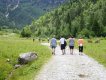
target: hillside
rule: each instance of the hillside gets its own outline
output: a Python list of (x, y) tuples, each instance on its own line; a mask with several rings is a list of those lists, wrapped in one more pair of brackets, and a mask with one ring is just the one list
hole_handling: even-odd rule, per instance
[(27, 24), (30, 24), (33, 19), (35, 19), (40, 18), (38, 17), (44, 14), (49, 11), (50, 11), (63, 3), (65, 0), (57, 0), (59, 1), (51, 0), (0, 0), (0, 24), (1, 22), (0, 27), (9, 27), (7, 26), (12, 27), (17, 27), (15, 26), (19, 27), (17, 28), (22, 27)]
[(105, 25), (106, 21), (106, 1), (104, 0), (74, 0), (73, 1), (73, 3), (72, 0), (70, 2), (64, 5), (63, 5), (57, 9), (53, 10), (55, 11), (50, 12), (45, 15), (41, 17), (37, 20), (33, 21), (31, 25), (29, 26), (31, 29), (32, 34), (35, 36), (40, 36), (42, 37), (51, 36), (55, 34), (58, 39), (61, 35), (62, 35), (66, 37), (70, 36), (71, 35), (75, 36), (76, 37), (82, 36), (85, 37), (98, 36), (98, 37), (102, 36), (106, 36), (106, 23)]

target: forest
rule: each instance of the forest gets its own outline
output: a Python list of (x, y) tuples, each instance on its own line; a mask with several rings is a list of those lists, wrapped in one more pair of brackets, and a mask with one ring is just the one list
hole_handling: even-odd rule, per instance
[(61, 4), (64, 4), (62, 3), (66, 1), (64, 0), (57, 0), (59, 1), (51, 0), (0, 0), (0, 29), (1, 27), (4, 28), (16, 28), (21, 29), (26, 25), (32, 24), (31, 23), (33, 19), (37, 19), (41, 16), (45, 14), (45, 13), (50, 11), (52, 10)]
[(43, 16), (42, 16), (37, 20), (33, 20), (32, 24), (27, 26), (23, 28), (22, 33), (21, 33), (23, 37), (27, 36), (42, 37), (50, 37), (55, 34), (58, 39), (60, 36), (70, 37), (68, 36), (73, 35), (75, 37), (79, 37), (81, 36), (86, 38), (95, 37), (105, 37), (106, 35), (106, 5), (106, 1), (104, 0), (71, 0), (65, 4), (62, 5), (56, 9), (50, 12), (49, 12)]

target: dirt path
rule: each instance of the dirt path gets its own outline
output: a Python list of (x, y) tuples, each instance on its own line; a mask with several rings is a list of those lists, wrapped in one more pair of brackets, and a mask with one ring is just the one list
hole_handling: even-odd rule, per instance
[(59, 46), (57, 46), (56, 51), (56, 55), (54, 55), (50, 61), (46, 64), (44, 66), (40, 72), (36, 77), (34, 80), (106, 80), (106, 68), (105, 68), (93, 59), (88, 57), (89, 56), (84, 55), (82, 56), (78, 54), (78, 50), (75, 49), (74, 51), (74, 55), (70, 55), (69, 52), (69, 48), (66, 48), (66, 55), (60, 55), (62, 54)]

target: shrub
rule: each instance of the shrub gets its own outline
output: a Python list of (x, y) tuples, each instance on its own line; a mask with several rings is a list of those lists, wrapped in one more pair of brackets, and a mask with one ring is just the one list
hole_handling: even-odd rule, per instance
[(28, 27), (24, 27), (21, 33), (21, 36), (24, 37), (31, 37), (31, 32), (30, 27), (26, 26)]

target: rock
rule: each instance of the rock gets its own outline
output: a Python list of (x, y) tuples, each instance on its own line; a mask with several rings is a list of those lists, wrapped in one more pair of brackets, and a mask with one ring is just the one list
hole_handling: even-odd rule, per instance
[(22, 66), (19, 64), (17, 64), (13, 67), (16, 69)]
[(82, 74), (77, 75), (81, 78), (87, 77), (89, 75)]
[(19, 64), (27, 64), (27, 63), (36, 59), (37, 59), (37, 54), (33, 52), (27, 52), (29, 53), (24, 53), (20, 54), (18, 60)]

